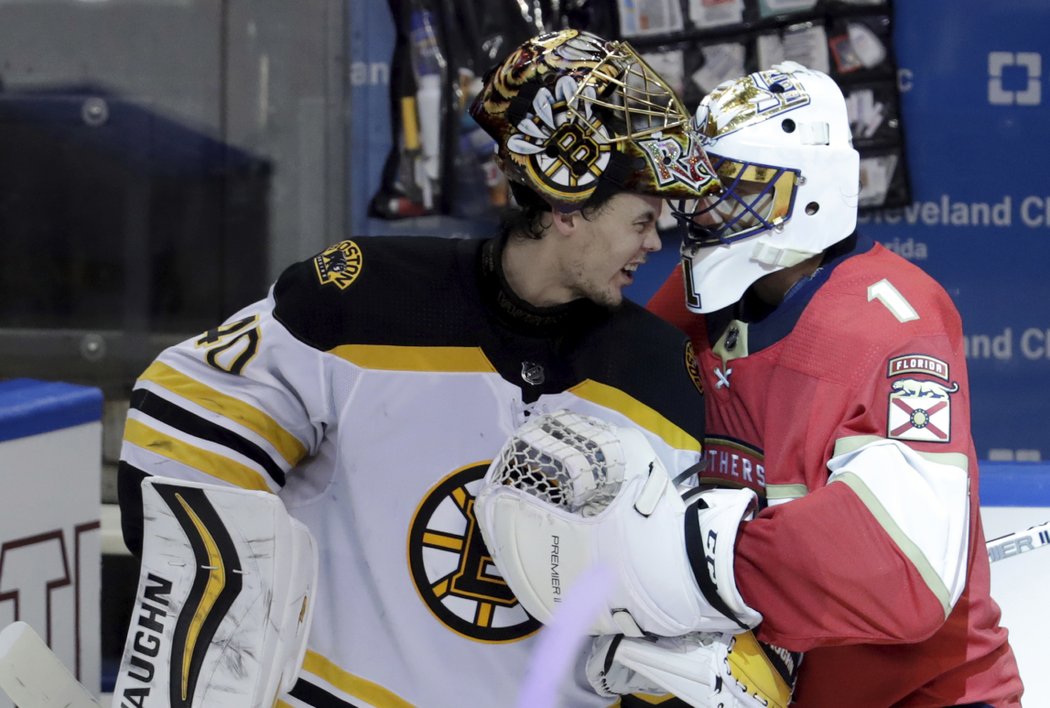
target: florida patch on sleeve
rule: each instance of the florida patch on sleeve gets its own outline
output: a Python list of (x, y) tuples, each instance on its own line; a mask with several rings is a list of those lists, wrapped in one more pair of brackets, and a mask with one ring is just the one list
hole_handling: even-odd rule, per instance
[[(890, 360), (887, 374), (891, 379), (888, 406), (888, 438), (909, 441), (945, 443), (950, 441), (951, 421), (951, 395), (960, 389), (957, 383), (948, 383), (948, 364), (927, 355), (910, 355)], [(916, 378), (911, 375), (919, 373), (942, 379), (944, 383), (926, 378)]]

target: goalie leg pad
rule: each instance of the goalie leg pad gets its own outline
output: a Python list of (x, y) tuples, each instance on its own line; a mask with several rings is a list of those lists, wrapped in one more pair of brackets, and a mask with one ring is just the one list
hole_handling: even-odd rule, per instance
[(280, 499), (269, 493), (149, 476), (142, 485), (145, 526), (138, 592), (114, 693), (115, 702), (125, 705), (186, 706), (190, 708), (271, 708), (279, 694), (290, 690), (302, 666), (316, 585), (317, 551), (312, 537), (304, 525), (289, 516)]

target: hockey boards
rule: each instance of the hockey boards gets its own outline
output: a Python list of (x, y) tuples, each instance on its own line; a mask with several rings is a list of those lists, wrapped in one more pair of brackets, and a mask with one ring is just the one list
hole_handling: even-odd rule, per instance
[[(101, 706), (52, 652), (31, 626), (23, 622), (15, 622), (0, 631), (0, 688), (20, 708), (101, 708)], [(1050, 545), (1050, 520), (1037, 525), (989, 540), (986, 545), (990, 561), (996, 562)]]
[[(143, 483), (145, 530), (138, 591), (113, 695), (113, 705), (146, 708), (273, 708), (278, 696), (292, 688), (304, 659), (317, 577), (317, 548), (306, 526), (289, 516), (278, 497), (262, 492), (150, 476)], [(94, 697), (82, 686), (26, 622), (15, 622), (0, 633), (0, 688), (21, 708), (100, 708)]]

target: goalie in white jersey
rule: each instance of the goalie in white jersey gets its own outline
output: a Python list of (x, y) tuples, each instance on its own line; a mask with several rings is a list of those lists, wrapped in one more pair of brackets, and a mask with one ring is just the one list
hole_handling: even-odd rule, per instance
[[(705, 156), (686, 130), (688, 115), (670, 89), (628, 46), (571, 30), (530, 39), (490, 73), (471, 113), (494, 138), (520, 208), (499, 237), (484, 241), (435, 238), (354, 238), (286, 269), (265, 297), (213, 329), (163, 352), (134, 385), (120, 464), (120, 492), (125, 538), (135, 553), (143, 549), (142, 479), (153, 476), (273, 493), (315, 539), (319, 561), (312, 624), (299, 678), (279, 706), (511, 706), (518, 695), (540, 624), (523, 609), (494, 565), (476, 527), (472, 503), (486, 469), (512, 431), (538, 413), (564, 408), (640, 431), (667, 470), (684, 470), (699, 460), (703, 405), (692, 353), (682, 333), (622, 297), (636, 270), (661, 243), (655, 227), (664, 199), (698, 197), (717, 187)], [(169, 669), (172, 694), (189, 706), (210, 680), (184, 647), (180, 665), (139, 671), (143, 678)], [(608, 705), (584, 677), (585, 655), (559, 705)], [(194, 646), (207, 648), (222, 617), (211, 617), (203, 600), (189, 625)], [(182, 526), (207, 530), (208, 521), (177, 510)], [(125, 667), (138, 651), (153, 652), (152, 645), (129, 638)], [(134, 705), (151, 705), (147, 686), (136, 692)], [(235, 596), (211, 607), (214, 614), (236, 602)], [(286, 588), (293, 610), (300, 591)], [(162, 620), (154, 603), (146, 621)]]

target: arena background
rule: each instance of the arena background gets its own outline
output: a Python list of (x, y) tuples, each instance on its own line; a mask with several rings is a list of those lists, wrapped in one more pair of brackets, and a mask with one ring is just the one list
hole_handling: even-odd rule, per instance
[[(42, 632), (53, 631), (53, 646), (89, 687), (110, 686), (125, 634), (136, 567), (120, 540), (113, 476), (130, 384), (160, 347), (200, 331), (260, 294), (285, 265), (352, 234), (478, 236), (492, 232), (491, 219), (442, 216), (394, 219), (369, 216), (392, 148), (391, 63), (398, 35), (388, 3), (339, 0), (0, 0), (0, 264), (0, 472), (12, 491), (0, 506), (0, 626), (22, 614)], [(981, 464), (982, 513), (988, 538), (1050, 518), (1050, 428), (1045, 401), (1050, 397), (1050, 166), (1050, 68), (1050, 6), (1043, 0), (864, 3), (892, 10), (892, 37), (910, 196), (899, 208), (866, 211), (859, 228), (927, 270), (947, 288), (962, 313), (967, 340), (975, 437)], [(1026, 705), (1050, 705), (1050, 675), (1045, 672), (1046, 583), (1050, 580), (1050, 551), (995, 563), (992, 592), (1002, 606), (1028, 689)], [(628, 296), (643, 303), (676, 264), (677, 242), (668, 232), (663, 251), (643, 270)], [(619, 5), (641, 8), (674, 0), (620, 0)], [(96, 546), (102, 550), (101, 580), (91, 570)], [(447, 0), (391, 0), (394, 6)], [(89, 490), (101, 484), (101, 510)], [(93, 616), (93, 598), (101, 596), (101, 617)], [(788, 0), (747, 0), (781, 7)]]
[[(912, 202), (905, 207), (865, 214), (859, 228), (923, 268), (941, 282), (954, 299), (962, 315), (967, 339), (974, 435), (981, 459), (1035, 461), (1050, 457), (1050, 427), (1045, 405), (1050, 396), (1050, 152), (1046, 128), (1050, 121), (1050, 5), (1036, 0), (1016, 0), (1007, 4), (966, 1), (955, 3), (897, 2), (893, 8), (894, 39)], [(394, 51), (394, 28), (389, 14), (367, 3), (353, 3), (349, 24), (353, 84), (350, 104), (355, 105), (350, 144), (352, 183), (349, 206), (351, 230), (355, 233), (397, 234), (411, 232), (467, 236), (490, 230), (490, 225), (446, 216), (394, 221), (369, 217), (367, 203), (379, 186), (382, 169), (391, 147), (387, 65)], [(643, 303), (675, 264), (678, 244), (670, 233), (660, 255), (641, 271), (628, 295)]]

